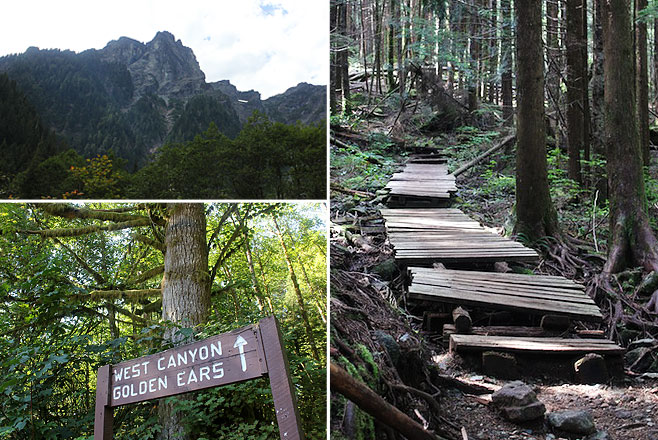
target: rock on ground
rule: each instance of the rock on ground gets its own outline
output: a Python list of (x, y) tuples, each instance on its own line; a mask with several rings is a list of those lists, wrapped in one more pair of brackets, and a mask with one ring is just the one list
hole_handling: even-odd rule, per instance
[(514, 381), (505, 385), (492, 395), (492, 402), (502, 413), (505, 418), (514, 422), (524, 422), (537, 419), (543, 417), (545, 411), (545, 407), (543, 403), (539, 401), (533, 389), (521, 381)]
[(583, 410), (568, 410), (550, 413), (547, 416), (548, 423), (553, 429), (560, 433), (564, 432), (565, 433), (586, 435), (595, 433), (596, 429), (594, 423), (591, 412)]

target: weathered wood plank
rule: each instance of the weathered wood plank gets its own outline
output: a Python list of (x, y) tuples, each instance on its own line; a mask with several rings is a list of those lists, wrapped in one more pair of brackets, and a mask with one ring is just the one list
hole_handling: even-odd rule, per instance
[(575, 339), (553, 338), (522, 337), (466, 335), (452, 334), (450, 338), (450, 352), (475, 352), (487, 350), (493, 350), (515, 352), (554, 354), (566, 354), (593, 353), (613, 355), (622, 355), (625, 350), (613, 342), (603, 339)]
[(571, 286), (582, 288), (582, 285), (576, 283), (571, 280), (560, 276), (528, 274), (489, 272), (473, 271), (461, 271), (439, 270), (430, 268), (418, 267), (410, 267), (411, 274), (420, 273), (450, 272), (454, 275), (461, 275), (470, 279), (483, 278), (489, 280), (499, 280), (505, 282), (520, 282), (535, 285), (546, 285), (565, 284)]
[(497, 310), (505, 310), (540, 315), (548, 313), (557, 313), (584, 321), (600, 321), (602, 317), (600, 310), (595, 304), (587, 304), (552, 300), (515, 294), (505, 294), (481, 292), (476, 292), (472, 290), (440, 287), (412, 284), (409, 288), (409, 299), (434, 301), (454, 305), (462, 305)]

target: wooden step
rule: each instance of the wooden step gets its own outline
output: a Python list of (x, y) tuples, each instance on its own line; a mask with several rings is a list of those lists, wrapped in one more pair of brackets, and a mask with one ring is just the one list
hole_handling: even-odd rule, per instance
[(389, 239), (395, 250), (396, 259), (405, 264), (425, 265), (435, 262), (458, 263), (487, 263), (499, 261), (534, 262), (539, 258), (535, 251), (483, 227), (458, 209), (439, 208), (415, 209), (382, 209), (381, 212), (386, 222), (386, 227)]
[(411, 197), (437, 199), (449, 199), (451, 194), (457, 190), (454, 176), (448, 173), (447, 165), (442, 161), (438, 164), (435, 159), (421, 159), (419, 162), (412, 161), (404, 165), (401, 171), (394, 174), (385, 188), (389, 190), (394, 202), (404, 204), (406, 200), (395, 199), (395, 197)]
[(408, 269), (412, 278), (409, 288), (409, 299), (431, 301), (452, 305), (462, 305), (490, 310), (501, 310), (542, 316), (547, 314), (560, 315), (579, 320), (597, 322), (602, 320), (601, 311), (595, 303), (584, 291), (583, 287), (566, 278), (516, 274), (509, 274), (469, 271), (441, 270), (428, 268), (412, 267)]
[[(530, 337), (553, 338), (562, 336), (562, 332), (554, 331), (548, 331), (540, 327), (514, 326), (499, 326), (473, 327), (468, 334), (482, 336), (495, 336), (518, 337)], [(605, 339), (605, 334), (603, 330), (576, 330), (575, 334), (581, 337), (596, 339)], [(454, 324), (443, 324), (443, 342), (448, 345), (451, 334), (457, 334)]]
[(459, 353), (480, 352), (489, 350), (518, 353), (535, 354), (576, 355), (580, 354), (593, 353), (604, 355), (621, 355), (626, 351), (613, 342), (605, 339), (576, 339), (529, 337), (490, 336), (472, 335), (466, 335), (452, 334), (450, 338), (450, 351)]

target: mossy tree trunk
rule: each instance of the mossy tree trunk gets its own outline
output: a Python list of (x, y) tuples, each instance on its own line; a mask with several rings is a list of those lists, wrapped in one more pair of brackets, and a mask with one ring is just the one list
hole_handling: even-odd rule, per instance
[(640, 265), (649, 270), (658, 270), (658, 243), (649, 225), (647, 214), (647, 203), (644, 185), (642, 163), (642, 153), (640, 147), (634, 88), (634, 58), (630, 0), (603, 0), (602, 20), (603, 24), (605, 97), (605, 137), (610, 205), (610, 234), (608, 258), (603, 272), (615, 273), (632, 266)]
[(517, 49), (517, 143), (516, 174), (516, 216), (515, 233), (524, 234), (529, 240), (535, 240), (541, 237), (557, 234), (557, 215), (552, 203), (549, 191), (547, 173), (544, 97), (544, 66), (542, 44), (542, 3), (535, 0), (515, 0), (517, 19), (516, 45)]
[[(195, 327), (206, 322), (210, 311), (210, 277), (208, 269), (208, 251), (206, 241), (206, 219), (203, 204), (177, 203), (168, 205), (168, 216), (165, 229), (165, 242), (166, 248), (164, 260), (165, 269), (162, 290), (162, 319), (174, 322), (184, 327)], [(175, 405), (161, 400), (158, 409), (162, 429), (159, 439), (164, 440), (185, 440), (189, 438), (181, 421), (182, 416), (173, 409)], [(177, 345), (189, 342), (173, 329), (165, 332), (165, 338)]]

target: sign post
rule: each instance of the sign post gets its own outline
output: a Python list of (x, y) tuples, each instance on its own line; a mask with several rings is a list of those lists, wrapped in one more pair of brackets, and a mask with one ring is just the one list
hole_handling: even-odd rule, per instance
[(252, 325), (158, 353), (126, 361), (113, 366), (107, 365), (98, 368), (94, 440), (111, 440), (113, 436), (113, 407), (150, 400), (269, 376), (281, 440), (303, 440), (303, 432), (301, 428), (287, 359), (277, 321), (273, 315), (260, 320), (257, 325)]

